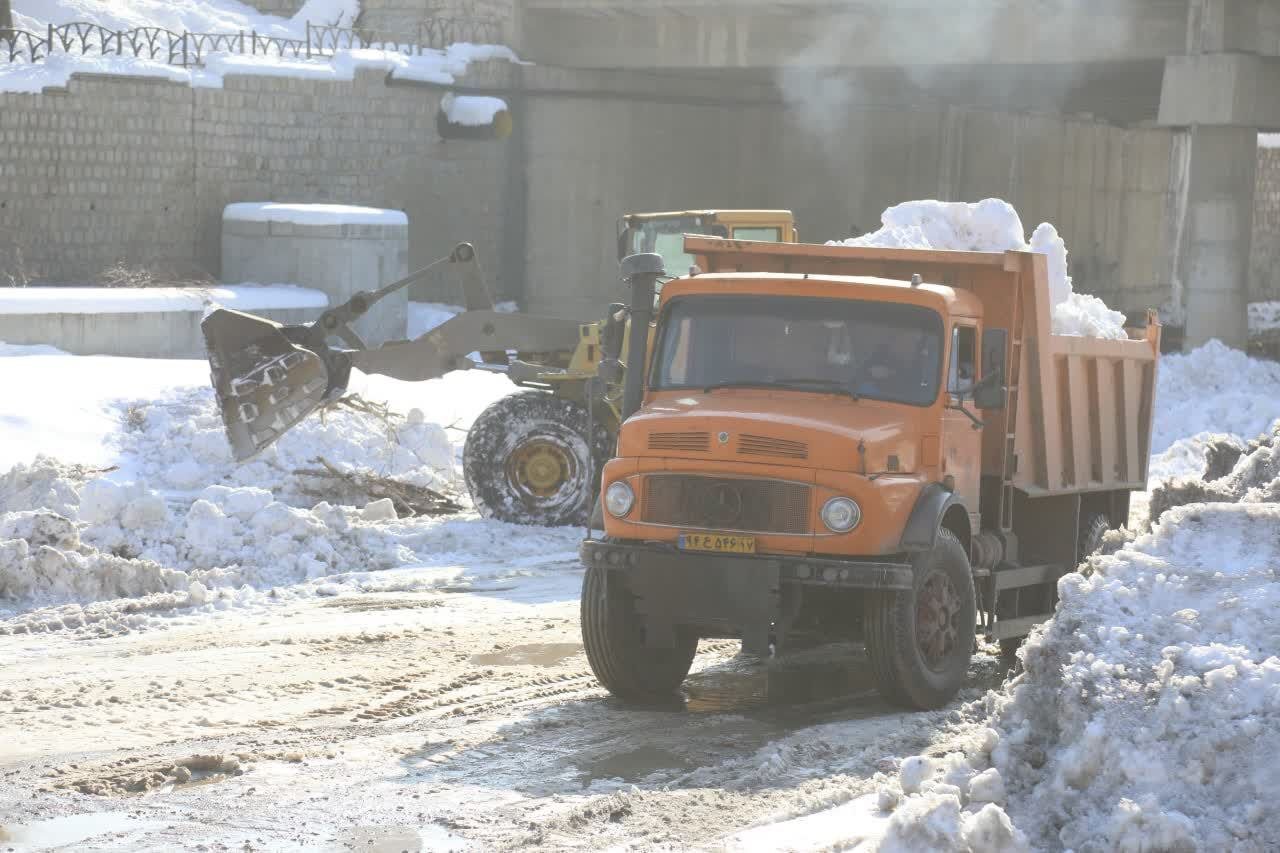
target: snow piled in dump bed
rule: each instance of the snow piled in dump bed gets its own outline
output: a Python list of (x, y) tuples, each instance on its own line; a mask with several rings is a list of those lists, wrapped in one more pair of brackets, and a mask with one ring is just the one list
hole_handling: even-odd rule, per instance
[(995, 252), (1010, 250), (1029, 250), (1047, 255), (1054, 332), (1058, 334), (1120, 339), (1125, 339), (1124, 315), (1110, 309), (1096, 296), (1074, 293), (1067, 272), (1067, 250), (1054, 225), (1043, 223), (1037, 227), (1028, 244), (1020, 217), (1011, 205), (999, 199), (987, 199), (976, 203), (946, 202), (931, 200), (908, 201), (889, 208), (881, 215), (882, 227), (875, 232), (843, 241), (834, 241), (829, 245)]
[(225, 205), (222, 220), (253, 222), (276, 222), (307, 225), (357, 224), (366, 225), (389, 225), (408, 226), (407, 214), (398, 210), (355, 206), (349, 205), (312, 203), (298, 204), (271, 202), (242, 202)]

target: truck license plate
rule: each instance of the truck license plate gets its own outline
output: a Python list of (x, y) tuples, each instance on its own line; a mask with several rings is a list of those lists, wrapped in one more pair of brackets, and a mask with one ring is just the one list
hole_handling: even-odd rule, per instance
[(678, 540), (678, 548), (688, 550), (731, 553), (755, 553), (755, 537), (747, 535), (689, 533), (680, 533)]

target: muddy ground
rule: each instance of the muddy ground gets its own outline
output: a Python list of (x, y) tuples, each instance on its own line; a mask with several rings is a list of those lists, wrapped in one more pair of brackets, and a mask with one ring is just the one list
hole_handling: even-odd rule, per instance
[[(558, 563), (515, 583), (460, 592), (398, 592), (319, 597), (164, 622), (104, 637), (80, 627), (0, 637), (0, 849), (358, 850), (679, 848), (724, 849), (752, 846), (734, 833), (841, 803), (872, 790), (875, 770), (893, 767), (884, 759), (926, 751), (944, 752), (961, 730), (955, 710), (911, 715), (886, 706), (874, 693), (856, 650), (820, 650), (768, 669), (736, 659), (737, 643), (704, 640), (684, 697), (664, 707), (631, 709), (606, 695), (589, 672), (578, 633), (576, 593), (582, 570)], [(976, 657), (969, 698), (1003, 677), (993, 657)]]

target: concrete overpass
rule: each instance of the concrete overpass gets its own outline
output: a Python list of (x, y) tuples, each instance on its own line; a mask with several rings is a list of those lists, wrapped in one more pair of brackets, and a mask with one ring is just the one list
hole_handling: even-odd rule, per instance
[(1165, 129), (1172, 137), (1169, 168), (1171, 286), (1174, 304), (1186, 310), (1186, 342), (1192, 346), (1213, 337), (1243, 347), (1258, 132), (1280, 130), (1280, 0), (807, 0), (523, 0), (518, 6), (518, 48), (532, 61), (568, 68), (639, 72), (718, 82), (724, 91), (753, 90), (772, 83), (787, 106), (827, 133), (845, 125), (836, 114), (826, 123), (822, 114), (848, 111), (852, 103), (909, 106), (923, 104), (1090, 117), (1121, 127)]

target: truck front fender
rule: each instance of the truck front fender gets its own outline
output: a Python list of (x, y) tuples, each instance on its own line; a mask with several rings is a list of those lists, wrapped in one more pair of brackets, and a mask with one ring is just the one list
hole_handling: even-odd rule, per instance
[(963, 505), (953, 492), (948, 491), (940, 484), (935, 482), (926, 485), (918, 497), (902, 533), (900, 545), (902, 551), (911, 552), (928, 551), (934, 547), (939, 529), (947, 512), (952, 506)]

